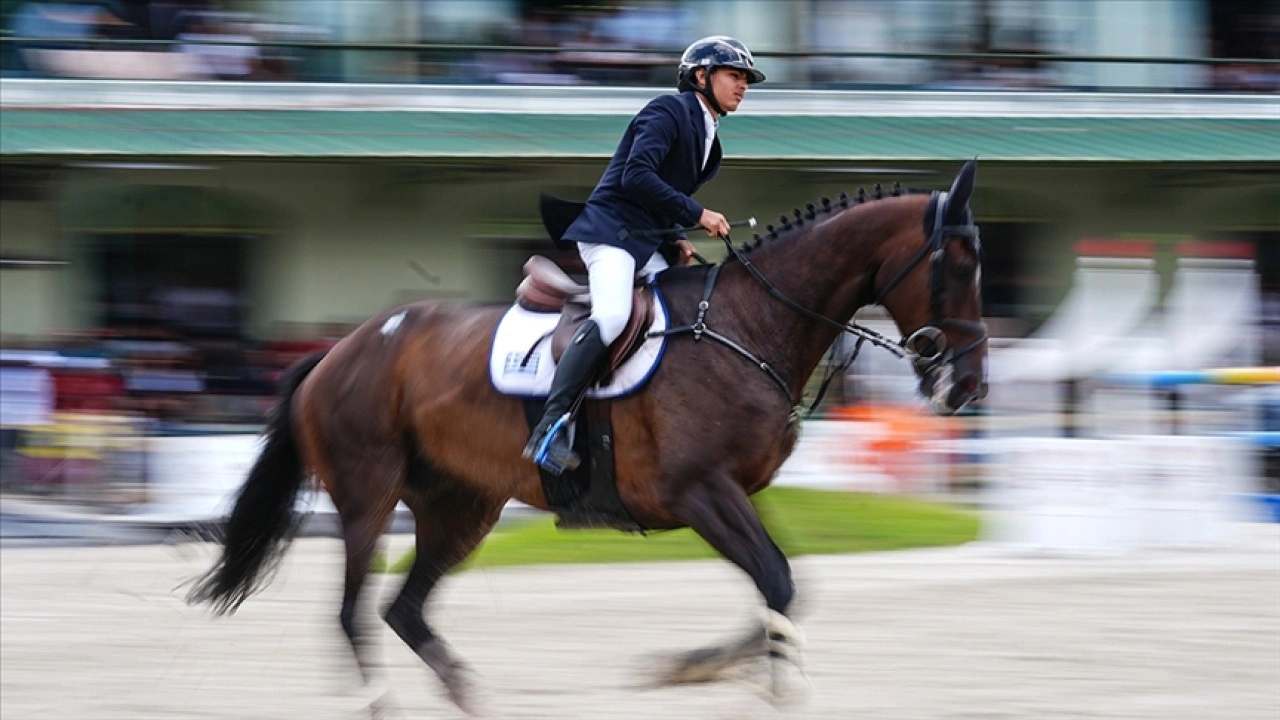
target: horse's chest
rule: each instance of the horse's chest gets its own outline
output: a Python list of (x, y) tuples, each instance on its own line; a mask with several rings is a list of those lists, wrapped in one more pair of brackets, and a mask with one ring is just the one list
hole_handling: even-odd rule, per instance
[(768, 486), (779, 468), (793, 452), (799, 437), (798, 423), (792, 422), (778, 435), (773, 443), (761, 443), (761, 454), (743, 467), (750, 469), (744, 473), (745, 486), (749, 493), (754, 493)]

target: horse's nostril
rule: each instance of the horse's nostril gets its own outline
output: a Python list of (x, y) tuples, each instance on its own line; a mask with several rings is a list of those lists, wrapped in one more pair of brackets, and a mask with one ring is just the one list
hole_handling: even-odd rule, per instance
[(965, 375), (957, 382), (957, 389), (967, 397), (973, 397), (978, 390), (980, 389), (981, 385), (978, 379), (975, 375)]

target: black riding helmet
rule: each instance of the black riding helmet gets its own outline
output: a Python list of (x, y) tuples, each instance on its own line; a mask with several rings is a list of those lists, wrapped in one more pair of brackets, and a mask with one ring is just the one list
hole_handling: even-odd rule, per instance
[[(709, 76), (714, 69), (720, 67), (730, 67), (740, 69), (747, 73), (749, 85), (765, 81), (765, 75), (754, 67), (754, 58), (749, 49), (739, 40), (726, 36), (710, 36), (694, 42), (683, 53), (677, 73), (678, 90), (682, 92), (691, 90), (700, 93), (706, 97), (712, 107), (721, 115), (726, 114), (717, 101), (711, 91)], [(707, 68), (707, 80), (700, 86), (696, 84), (695, 70), (700, 67)]]

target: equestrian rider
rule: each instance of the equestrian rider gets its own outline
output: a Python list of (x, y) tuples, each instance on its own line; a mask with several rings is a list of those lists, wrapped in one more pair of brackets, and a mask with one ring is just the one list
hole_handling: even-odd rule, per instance
[(723, 214), (703, 207), (689, 197), (716, 175), (723, 157), (716, 131), (719, 119), (738, 108), (749, 86), (766, 79), (755, 67), (752, 54), (738, 39), (714, 35), (694, 42), (683, 53), (677, 75), (679, 94), (665, 94), (650, 101), (631, 121), (604, 173), (588, 199), (583, 210), (564, 233), (564, 239), (575, 242), (588, 271), (592, 313), (563, 353), (541, 418), (525, 448), (524, 455), (555, 476), (580, 464), (565, 430), (577, 402), (608, 355), (608, 346), (620, 336), (629, 318), (637, 267), (647, 276), (668, 267), (658, 246), (675, 247), (682, 262), (692, 257), (693, 247), (674, 227), (699, 225), (712, 236), (727, 236), (730, 227)]

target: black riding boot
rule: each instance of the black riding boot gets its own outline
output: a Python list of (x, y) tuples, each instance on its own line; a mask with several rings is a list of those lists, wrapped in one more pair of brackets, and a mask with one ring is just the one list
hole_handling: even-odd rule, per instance
[(554, 475), (560, 475), (580, 465), (580, 458), (573, 450), (568, 437), (568, 425), (572, 420), (571, 411), (579, 396), (584, 392), (607, 355), (608, 347), (601, 339), (599, 329), (593, 320), (588, 319), (581, 327), (565, 350), (556, 368), (549, 396), (544, 407), (543, 414), (523, 452), (524, 457), (532, 460), (546, 471)]

